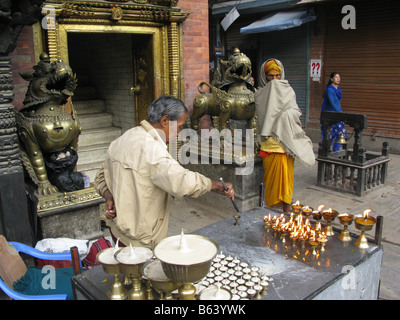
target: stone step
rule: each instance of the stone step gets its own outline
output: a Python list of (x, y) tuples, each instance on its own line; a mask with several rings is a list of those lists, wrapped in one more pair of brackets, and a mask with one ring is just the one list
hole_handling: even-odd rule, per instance
[(109, 127), (98, 128), (83, 130), (81, 135), (79, 136), (78, 151), (82, 147), (88, 146), (89, 145), (93, 145), (105, 143), (109, 143), (114, 140), (121, 135), (121, 128), (111, 126)]
[(82, 114), (78, 116), (82, 129), (83, 134), (85, 130), (90, 129), (99, 128), (110, 127), (113, 125), (112, 120), (112, 114), (103, 112), (96, 112), (98, 113)]
[(82, 116), (81, 115), (93, 113), (104, 112), (105, 110), (105, 104), (104, 100), (97, 99), (91, 100), (81, 100), (75, 101), (73, 98), (73, 103), (74, 107), (78, 114), (78, 117)]
[(83, 165), (92, 163), (104, 160), (106, 157), (107, 152), (109, 145), (108, 141), (107, 143), (98, 144), (85, 146), (82, 146), (78, 148), (78, 165)]
[(90, 181), (90, 182), (94, 182), (94, 180), (98, 171), (103, 165), (103, 162), (105, 161), (96, 161), (98, 162), (94, 162), (85, 164), (77, 164), (76, 169), (79, 172), (83, 172), (89, 177)]

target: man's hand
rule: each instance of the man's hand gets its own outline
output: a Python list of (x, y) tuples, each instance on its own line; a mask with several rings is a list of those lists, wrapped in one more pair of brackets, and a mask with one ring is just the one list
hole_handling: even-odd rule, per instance
[[(219, 181), (214, 181), (213, 179), (211, 190), (217, 192), (226, 196), (234, 200), (234, 196), (235, 194), (232, 183), (226, 182), (223, 184)], [(225, 188), (227, 189), (224, 189), (224, 185), (225, 185)]]
[(106, 199), (105, 208), (106, 210), (105, 215), (107, 219), (114, 219), (116, 216), (116, 210), (114, 200), (112, 195), (109, 190), (106, 190), (104, 193), (104, 198)]

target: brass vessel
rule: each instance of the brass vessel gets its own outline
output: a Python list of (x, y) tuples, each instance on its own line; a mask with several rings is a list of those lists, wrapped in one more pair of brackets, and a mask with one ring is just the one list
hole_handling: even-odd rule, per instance
[(109, 299), (114, 300), (123, 300), (127, 298), (127, 291), (120, 279), (119, 276), (121, 272), (119, 263), (108, 263), (99, 259), (100, 255), (106, 252), (114, 253), (115, 249), (116, 248), (112, 247), (103, 250), (97, 253), (96, 258), (97, 261), (101, 262), (103, 269), (106, 274), (114, 275), (114, 280), (109, 290), (106, 295)]
[(332, 229), (331, 222), (336, 218), (339, 213), (335, 210), (330, 209), (328, 210), (324, 210), (322, 213), (322, 215), (327, 224), (324, 231), (327, 236), (333, 236), (334, 234), (333, 227)]
[(346, 242), (351, 241), (352, 237), (351, 239), (350, 233), (348, 229), (348, 226), (352, 224), (353, 220), (353, 215), (345, 213), (339, 215), (338, 218), (340, 222), (344, 227), (339, 237), (339, 240)]
[(171, 280), (166, 277), (155, 276), (151, 271), (152, 267), (157, 269), (161, 268), (161, 271), (163, 271), (162, 268), (161, 261), (157, 259), (146, 262), (143, 266), (142, 271), (143, 277), (149, 279), (151, 286), (156, 292), (160, 294), (160, 300), (174, 300), (171, 293), (179, 288), (183, 284), (181, 283), (175, 282)]
[[(179, 283), (183, 283), (178, 290), (180, 299), (185, 300), (195, 300), (196, 289), (192, 283), (199, 281), (207, 275), (210, 269), (212, 262), (216, 255), (213, 256), (199, 263), (191, 264), (172, 264), (162, 260), (157, 255), (157, 246), (159, 246), (169, 238), (165, 238), (155, 247), (154, 252), (155, 256), (160, 260), (164, 271), (167, 277), (174, 282)], [(209, 238), (197, 235), (189, 235), (192, 237), (201, 239), (206, 240), (214, 244), (216, 248), (216, 252), (218, 252), (219, 248), (218, 244)]]
[(360, 217), (355, 218), (354, 223), (355, 221), (355, 227), (362, 232), (357, 241), (353, 244), (357, 247), (361, 249), (365, 249), (369, 248), (368, 240), (367, 239), (365, 235), (365, 232), (370, 231), (376, 223), (376, 218), (370, 216), (366, 218)]
[(128, 291), (128, 300), (146, 300), (147, 298), (146, 290), (144, 288), (142, 284), (142, 267), (148, 260), (136, 263), (124, 263), (118, 256), (121, 252), (133, 249), (129, 247), (125, 247), (118, 250), (114, 255), (115, 259), (119, 262), (120, 266), (120, 270), (122, 274), (131, 279), (132, 284), (132, 288)]

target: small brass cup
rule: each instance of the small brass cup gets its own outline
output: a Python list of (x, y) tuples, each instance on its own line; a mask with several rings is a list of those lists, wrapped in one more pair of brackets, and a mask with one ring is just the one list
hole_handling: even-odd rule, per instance
[(331, 224), (334, 220), (338, 214), (339, 213), (335, 210), (326, 210), (322, 212), (322, 215), (327, 224), (324, 231), (327, 236), (333, 236), (334, 234), (333, 228), (332, 228)]
[(339, 215), (338, 218), (340, 222), (344, 227), (339, 237), (339, 240), (346, 242), (351, 241), (352, 237), (351, 239), (350, 233), (348, 229), (348, 225), (349, 226), (352, 224), (353, 220), (353, 215), (345, 213)]

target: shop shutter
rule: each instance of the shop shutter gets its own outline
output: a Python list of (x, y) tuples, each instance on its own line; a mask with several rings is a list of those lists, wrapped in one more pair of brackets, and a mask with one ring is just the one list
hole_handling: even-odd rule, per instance
[(326, 83), (331, 72), (336, 71), (340, 73), (342, 77), (340, 86), (343, 94), (342, 103), (342, 110), (346, 112), (367, 114), (368, 120), (368, 129), (364, 133), (393, 138), (400, 138), (400, 36), (400, 2), (383, 0), (379, 1), (357, 2), (354, 6), (356, 13), (356, 29), (342, 29), (342, 20), (345, 15), (341, 13), (343, 5), (329, 7), (327, 12), (328, 26), (326, 38), (325, 81)]
[(280, 60), (284, 64), (286, 78), (295, 91), (298, 105), (302, 112), (301, 121), (305, 127), (308, 109), (308, 92), (307, 88), (308, 74), (308, 59), (307, 55), (308, 37), (308, 26), (306, 25), (286, 30), (252, 34), (240, 34), (240, 28), (244, 27), (255, 21), (254, 17), (251, 19), (247, 18), (230, 26), (225, 35), (226, 39), (226, 44), (228, 53), (232, 53), (234, 48), (238, 48), (243, 52), (251, 59), (252, 63), (253, 76), (256, 82), (256, 88), (258, 85), (258, 75), (261, 64), (268, 58), (273, 57)]

